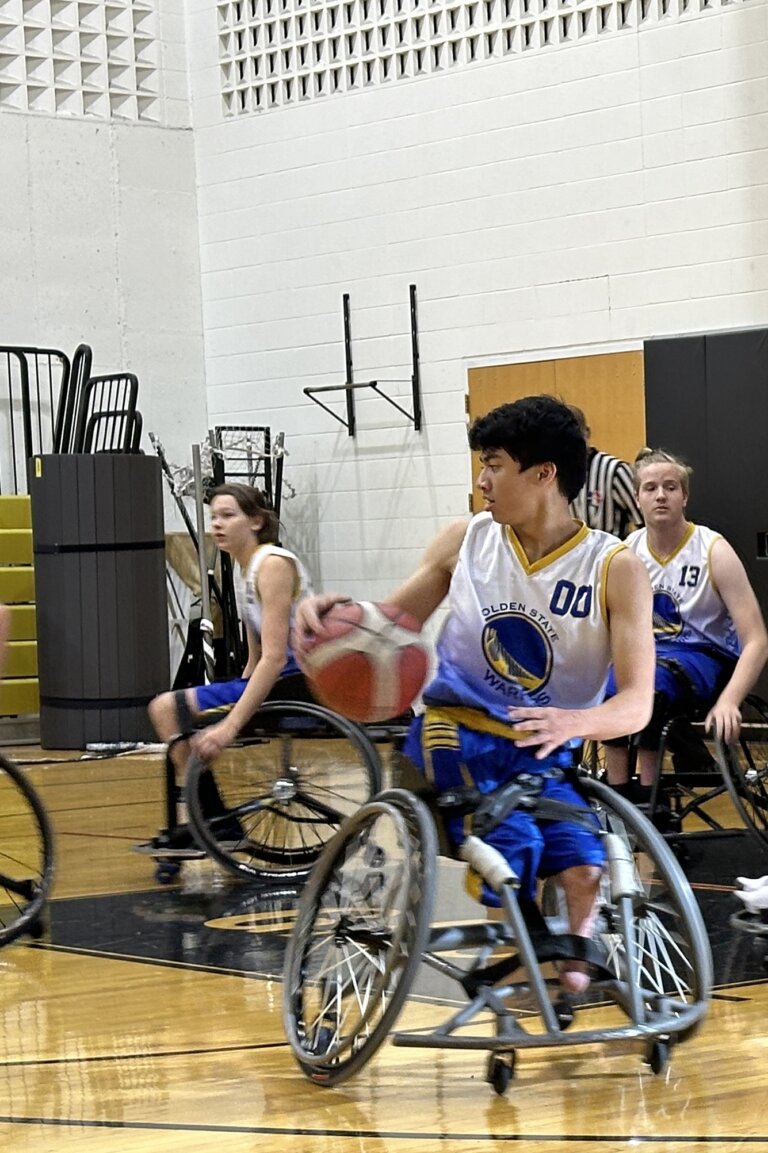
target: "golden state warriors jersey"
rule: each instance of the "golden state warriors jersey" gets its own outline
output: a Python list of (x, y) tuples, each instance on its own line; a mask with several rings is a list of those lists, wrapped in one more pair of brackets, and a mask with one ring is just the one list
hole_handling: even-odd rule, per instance
[(509, 707), (530, 704), (568, 708), (587, 708), (601, 703), (611, 657), (604, 586), (611, 557), (624, 547), (614, 536), (582, 526), (562, 547), (530, 564), (514, 532), (483, 512), (471, 520), (451, 579), (448, 616), (437, 644), (438, 669), (435, 678), (423, 693), (426, 705), (471, 708), (506, 722)]
[(653, 619), (655, 637), (658, 645), (679, 644), (712, 647), (723, 653), (737, 657), (740, 652), (740, 646), (733, 622), (712, 581), (710, 570), (711, 549), (721, 535), (706, 527), (689, 524), (681, 544), (672, 555), (664, 559), (657, 556), (649, 546), (647, 529), (642, 529), (630, 534), (625, 543), (641, 558), (649, 571), (653, 592)]
[[(272, 555), (284, 557), (293, 564), (296, 572), (293, 603), (291, 611), (291, 626), (293, 622), (296, 604), (311, 592), (311, 584), (305, 568), (297, 556), (288, 550), (272, 544), (263, 544), (258, 547), (252, 556), (243, 575), (245, 590), (244, 616), (248, 626), (257, 638), (261, 637), (262, 607), (257, 591), (257, 576), (260, 567), (266, 557)], [(289, 648), (288, 662), (281, 675), (298, 670), (298, 666)]]

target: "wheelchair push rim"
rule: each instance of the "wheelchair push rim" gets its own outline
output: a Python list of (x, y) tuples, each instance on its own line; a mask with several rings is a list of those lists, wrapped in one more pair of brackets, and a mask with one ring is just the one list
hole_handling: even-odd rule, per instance
[[(188, 768), (187, 795), (190, 823), (198, 842), (222, 867), (239, 878), (284, 879), (306, 875), (344, 819), (375, 795), (381, 786), (381, 766), (378, 751), (360, 727), (320, 706), (302, 702), (269, 702), (258, 711), (254, 734), (225, 750), (210, 766), (193, 757)], [(203, 782), (210, 769), (215, 780), (217, 797), (213, 810)]]
[(435, 885), (436, 835), (430, 814), (418, 799), (400, 790), (390, 790), (379, 795), (348, 820), (315, 865), (301, 899), (284, 966), (283, 1016), (286, 1035), (300, 1067), (311, 1080), (323, 1086), (335, 1085), (361, 1069), (387, 1037), (410, 990), (428, 940)]

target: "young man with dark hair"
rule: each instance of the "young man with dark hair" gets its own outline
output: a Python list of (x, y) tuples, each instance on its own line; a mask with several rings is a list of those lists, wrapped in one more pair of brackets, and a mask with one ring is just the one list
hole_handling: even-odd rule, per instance
[[(426, 712), (415, 720), (405, 750), (441, 790), (472, 782), (486, 793), (524, 772), (542, 777), (542, 796), (583, 807), (585, 803), (569, 775), (574, 749), (584, 740), (618, 735), (648, 722), (652, 703), (653, 646), (650, 585), (642, 564), (612, 536), (587, 529), (571, 517), (568, 505), (583, 483), (587, 443), (569, 406), (551, 397), (534, 395), (500, 407), (473, 423), (468, 440), (483, 464), (478, 480), (486, 509), (468, 521), (450, 523), (429, 546), (418, 569), (389, 599), (424, 623), (448, 595), (448, 615), (437, 644), (438, 669), (423, 695)], [(522, 810), (516, 810), (486, 837), (521, 878), (523, 896), (535, 897), (537, 876), (559, 875), (566, 896), (572, 933), (591, 935), (597, 885), (605, 856), (600, 839), (581, 825), (564, 821), (539, 826)], [(323, 635), (322, 613), (344, 597), (329, 594), (304, 601), (297, 609), (295, 646), (299, 655), (308, 634)], [(584, 989), (588, 980), (575, 961), (560, 978), (568, 990)], [(620, 690), (610, 702), (602, 702), (609, 664), (614, 663)], [(464, 834), (460, 820), (449, 822), (449, 835), (459, 844)], [(487, 888), (481, 897), (489, 906), (499, 901)]]

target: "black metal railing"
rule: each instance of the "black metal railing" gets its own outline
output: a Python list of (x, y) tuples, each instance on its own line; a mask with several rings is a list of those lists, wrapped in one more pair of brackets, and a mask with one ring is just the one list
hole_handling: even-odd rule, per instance
[(18, 494), (27, 492), (27, 462), (32, 456), (53, 451), (60, 398), (66, 392), (70, 374), (70, 360), (61, 350), (26, 346), (0, 346), (0, 494)]

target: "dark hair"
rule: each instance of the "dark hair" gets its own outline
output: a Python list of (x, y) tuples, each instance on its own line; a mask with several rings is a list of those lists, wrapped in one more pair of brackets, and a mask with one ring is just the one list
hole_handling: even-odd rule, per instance
[(502, 405), (474, 421), (469, 431), (469, 444), (473, 451), (503, 450), (518, 463), (522, 471), (546, 462), (552, 462), (556, 468), (559, 489), (569, 502), (576, 497), (586, 482), (587, 446), (581, 424), (570, 407), (553, 396), (539, 395), (522, 398), (514, 402)]
[(244, 484), (234, 483), (227, 483), (214, 488), (209, 494), (209, 502), (220, 496), (231, 496), (236, 502), (243, 513), (250, 517), (260, 517), (263, 521), (262, 527), (258, 531), (258, 537), (259, 543), (277, 543), (279, 535), (279, 522), (270, 500), (261, 490)]
[(662, 448), (652, 448), (644, 445), (637, 453), (634, 463), (634, 483), (636, 491), (639, 491), (640, 483), (640, 472), (647, 466), (660, 463), (666, 463), (675, 466), (678, 470), (682, 489), (687, 497), (690, 492), (690, 482), (693, 475), (693, 469), (684, 459)]

